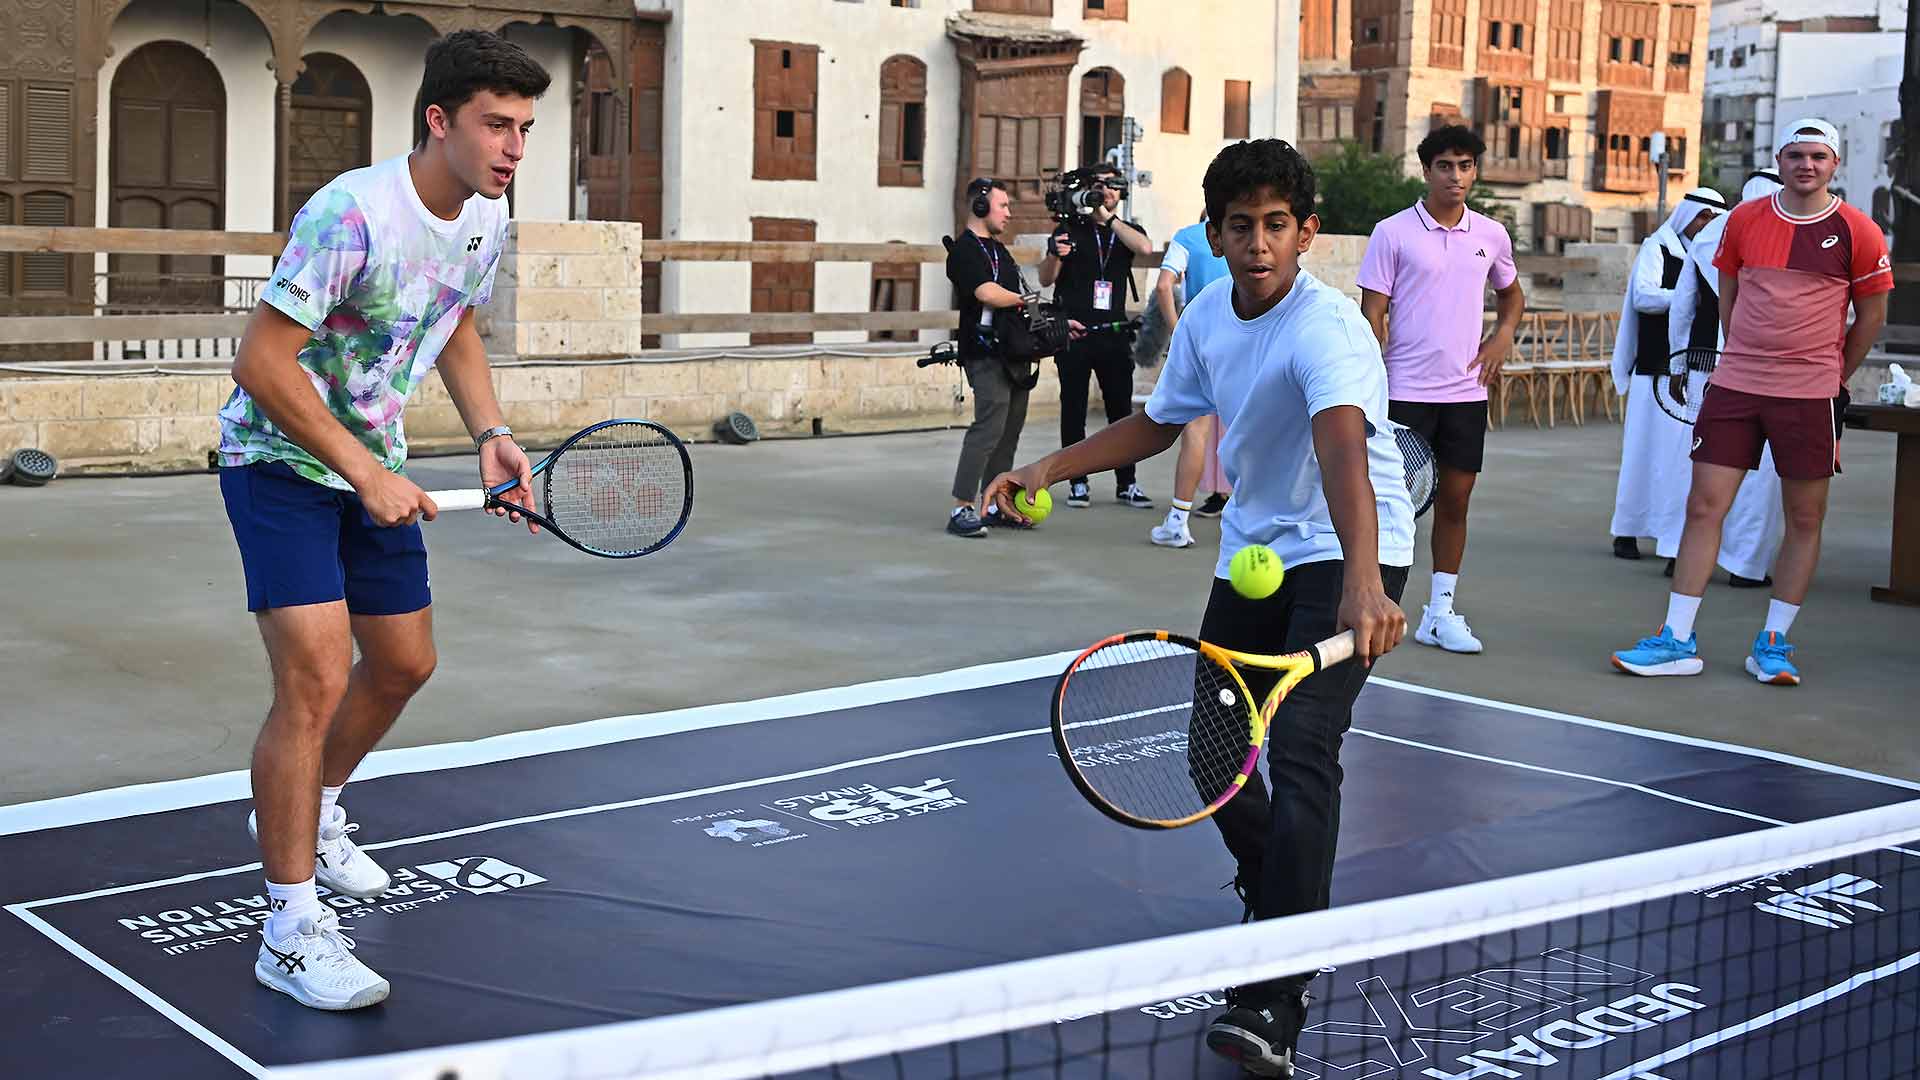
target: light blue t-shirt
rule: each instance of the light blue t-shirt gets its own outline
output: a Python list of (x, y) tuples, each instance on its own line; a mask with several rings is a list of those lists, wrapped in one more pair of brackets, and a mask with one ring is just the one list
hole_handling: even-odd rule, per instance
[[(1169, 252), (1177, 248), (1181, 254), (1173, 261), (1179, 264), (1173, 268), (1182, 275), (1183, 302), (1189, 303), (1212, 281), (1228, 276), (1228, 266), (1224, 258), (1213, 254), (1206, 232), (1205, 221), (1184, 227), (1176, 232), (1169, 243)], [(1171, 265), (1166, 260), (1162, 266)]]
[(1377, 502), (1380, 565), (1411, 566), (1415, 528), (1402, 459), (1389, 424), (1386, 373), (1376, 339), (1355, 302), (1302, 269), (1288, 295), (1256, 319), (1243, 321), (1233, 309), (1231, 278), (1218, 280), (1191, 299), (1175, 330), (1166, 366), (1145, 408), (1156, 423), (1181, 425), (1216, 412), (1225, 426), (1219, 456), (1233, 493), (1222, 517), (1222, 540), (1215, 576), (1226, 578), (1232, 555), (1256, 542), (1270, 545), (1287, 566), (1344, 558), (1324, 493), (1312, 438), (1311, 417), (1330, 407), (1360, 407), (1368, 424), (1368, 469)]

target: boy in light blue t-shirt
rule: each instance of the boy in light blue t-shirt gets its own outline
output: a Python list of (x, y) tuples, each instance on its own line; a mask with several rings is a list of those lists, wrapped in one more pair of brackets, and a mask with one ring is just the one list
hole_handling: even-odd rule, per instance
[[(1396, 646), (1407, 629), (1398, 601), (1413, 559), (1414, 525), (1402, 462), (1387, 416), (1387, 384), (1377, 341), (1355, 302), (1298, 267), (1317, 230), (1312, 169), (1293, 147), (1277, 139), (1228, 146), (1215, 158), (1204, 179), (1211, 246), (1226, 257), (1232, 278), (1193, 297), (1175, 331), (1167, 365), (1146, 408), (1087, 439), (993, 480), (986, 497), (1014, 516), (1013, 494), (1153, 456), (1172, 445), (1187, 422), (1215, 413), (1226, 427), (1220, 456), (1234, 493), (1224, 512), (1216, 578), (1198, 637), (1229, 649), (1262, 654), (1294, 653), (1349, 627), (1357, 639), (1356, 660), (1308, 677), (1286, 698), (1269, 731), (1268, 782), (1256, 776), (1212, 818), (1237, 863), (1236, 884), (1254, 918), (1274, 918), (1328, 907), (1340, 808), (1338, 749), (1372, 660)], [(1292, 1077), (1295, 1044), (1306, 1021), (1306, 987), (1312, 972), (1229, 990), (1231, 1007), (1208, 1028), (1208, 1046), (1262, 1075)], [(1271, 546), (1287, 566), (1283, 586), (1264, 600), (1242, 598), (1227, 581), (1230, 558), (1251, 543)], [(1248, 671), (1248, 690), (1263, 699), (1276, 677)]]

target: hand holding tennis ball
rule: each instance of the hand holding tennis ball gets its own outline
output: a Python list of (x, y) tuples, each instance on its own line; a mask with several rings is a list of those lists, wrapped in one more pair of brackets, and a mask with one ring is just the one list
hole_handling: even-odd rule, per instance
[(1243, 548), (1234, 555), (1229, 566), (1230, 581), (1237, 594), (1250, 599), (1263, 599), (1272, 595), (1281, 587), (1284, 577), (1284, 568), (1278, 555), (1269, 547), (1263, 544), (1254, 544)]
[(1015, 494), (1013, 501), (1014, 507), (1019, 513), (1037, 524), (1045, 520), (1051, 513), (1053, 504), (1050, 494), (1044, 487), (1033, 492), (1022, 489)]

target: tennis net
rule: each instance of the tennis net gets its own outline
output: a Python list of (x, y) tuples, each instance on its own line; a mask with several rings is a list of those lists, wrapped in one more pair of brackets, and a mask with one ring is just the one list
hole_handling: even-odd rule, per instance
[(1609, 860), (1279, 919), (817, 995), (481, 1043), (283, 1070), (290, 1078), (481, 1080), (636, 1077), (709, 1080), (788, 1075), (867, 1077), (1234, 1077), (1239, 1069), (1206, 1049), (1205, 1027), (1225, 1011), (1227, 987), (1318, 970), (1294, 1074), (1304, 1080), (1539, 1078), (1543, 1080), (1895, 1080), (1920, 1074), (1920, 800)]

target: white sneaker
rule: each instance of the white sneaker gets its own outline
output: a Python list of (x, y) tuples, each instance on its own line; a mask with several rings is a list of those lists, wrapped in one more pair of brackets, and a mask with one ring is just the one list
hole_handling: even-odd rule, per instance
[[(320, 825), (315, 860), (315, 880), (317, 885), (336, 892), (368, 900), (376, 898), (390, 888), (390, 876), (352, 842), (349, 834), (359, 829), (358, 824), (348, 822), (343, 808), (336, 804), (329, 819)], [(257, 816), (250, 812), (247, 830), (258, 843)]]
[(1182, 548), (1194, 545), (1194, 540), (1186, 523), (1174, 524), (1170, 521), (1164, 521), (1150, 530), (1150, 540), (1155, 545), (1174, 548)]
[(1422, 618), (1415, 635), (1415, 640), (1422, 644), (1439, 647), (1449, 652), (1473, 654), (1481, 653), (1483, 646), (1481, 641), (1474, 636), (1463, 616), (1455, 612), (1435, 614), (1429, 605), (1423, 608)]
[(356, 944), (342, 931), (334, 911), (323, 907), (319, 917), (303, 919), (297, 928), (280, 941), (269, 939), (263, 927), (261, 947), (256, 958), (255, 975), (260, 984), (288, 995), (310, 1007), (326, 1010), (350, 1010), (374, 1005), (388, 998), (391, 985), (352, 955)]

